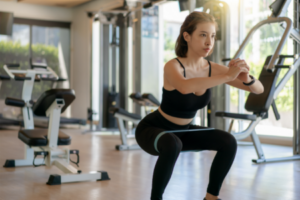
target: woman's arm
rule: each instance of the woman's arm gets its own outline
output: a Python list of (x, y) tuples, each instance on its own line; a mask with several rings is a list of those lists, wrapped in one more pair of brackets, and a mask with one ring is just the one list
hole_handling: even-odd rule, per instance
[[(260, 94), (264, 92), (264, 88), (260, 81), (259, 80), (255, 80), (255, 81), (252, 85), (248, 86), (244, 85), (243, 82), (246, 83), (248, 83), (252, 81), (252, 80), (249, 75), (249, 72), (241, 72), (237, 78), (232, 81), (227, 82), (226, 84), (230, 85), (237, 88), (247, 91), (257, 94)], [(216, 75), (222, 74), (226, 74), (228, 71), (230, 67), (228, 67), (214, 63), (213, 62), (214, 70), (214, 74), (218, 74)], [(236, 59), (231, 61), (230, 60), (229, 66), (234, 65), (235, 63), (239, 66), (241, 66), (245, 67), (249, 69), (249, 67), (245, 61), (244, 60)]]
[[(192, 93), (198, 91), (202, 91), (215, 86), (235, 80), (238, 75), (242, 72), (247, 72), (248, 70), (244, 68), (242, 68), (235, 66), (230, 67), (226, 72), (227, 73), (220, 73), (211, 77), (202, 77), (189, 79), (185, 79), (182, 74), (181, 68), (179, 64), (173, 60), (172, 60), (167, 63), (166, 64), (164, 68), (164, 77), (166, 81), (182, 94), (187, 94)], [(226, 69), (225, 65), (224, 68)]]

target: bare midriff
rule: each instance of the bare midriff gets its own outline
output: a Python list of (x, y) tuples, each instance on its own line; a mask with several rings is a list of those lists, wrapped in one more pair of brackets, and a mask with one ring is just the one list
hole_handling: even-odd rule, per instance
[(158, 110), (164, 118), (165, 118), (169, 121), (175, 124), (180, 125), (186, 125), (190, 123), (193, 119), (193, 118), (188, 119), (175, 117), (169, 115), (163, 112), (159, 106)]

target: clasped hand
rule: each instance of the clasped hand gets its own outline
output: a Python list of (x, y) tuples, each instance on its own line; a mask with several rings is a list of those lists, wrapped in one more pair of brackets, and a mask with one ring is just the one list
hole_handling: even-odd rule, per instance
[(249, 69), (250, 69), (247, 63), (243, 59), (237, 58), (238, 59), (233, 59), (229, 62), (228, 67), (229, 65), (229, 71), (228, 69), (227, 75), (233, 80), (238, 79), (242, 81), (243, 82), (249, 82), (250, 79), (249, 74)]

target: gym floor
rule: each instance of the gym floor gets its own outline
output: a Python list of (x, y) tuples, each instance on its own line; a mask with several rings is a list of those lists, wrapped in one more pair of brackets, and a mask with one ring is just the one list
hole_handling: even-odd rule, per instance
[[(48, 168), (43, 166), (37, 167), (0, 168), (0, 200), (97, 200), (149, 200), (151, 185), (152, 173), (157, 157), (149, 155), (141, 150), (125, 151), (115, 151), (115, 145), (120, 143), (119, 135), (107, 135), (99, 133), (92, 133), (82, 134), (82, 130), (73, 130), (62, 130), (73, 138), (69, 149), (80, 149), (80, 168), (83, 172), (96, 171), (107, 171), (111, 180), (107, 181), (72, 183), (54, 186), (45, 185), (50, 174), (61, 174), (60, 170), (54, 167)], [(291, 161), (262, 164), (252, 164), (251, 159), (257, 157), (253, 146), (239, 146), (236, 158), (232, 167), (223, 184), (220, 195), (221, 200), (300, 200), (300, 161)], [(210, 166), (215, 153), (214, 151), (182, 153), (178, 159), (171, 180), (164, 194), (164, 200), (202, 200), (206, 191)], [(3, 165), (6, 159), (23, 159), (24, 146), (17, 136), (17, 130), (0, 130), (0, 164)], [(287, 156), (292, 154), (292, 147), (263, 145), (264, 150), (267, 157)]]

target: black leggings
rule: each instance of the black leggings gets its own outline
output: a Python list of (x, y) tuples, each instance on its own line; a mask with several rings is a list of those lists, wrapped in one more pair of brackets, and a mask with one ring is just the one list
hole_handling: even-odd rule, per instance
[[(152, 183), (151, 200), (162, 200), (162, 196), (167, 185), (171, 177), (175, 163), (181, 151), (198, 150), (215, 150), (217, 153), (212, 164), (209, 176), (209, 184), (207, 190), (207, 192), (218, 197), (222, 183), (232, 164), (236, 153), (237, 145), (235, 138), (230, 134), (221, 130), (215, 130), (186, 132), (183, 130), (194, 129), (203, 129), (204, 127), (193, 125), (178, 125), (171, 122), (166, 119), (156, 109), (156, 111), (146, 116), (138, 125), (136, 131), (136, 138), (137, 142), (143, 150), (152, 155), (157, 155), (159, 156), (154, 170)], [(163, 132), (169, 130), (182, 130), (182, 132), (178, 132), (161, 134)], [(157, 136), (160, 138), (157, 140)], [(155, 142), (157, 150), (155, 148)]]

